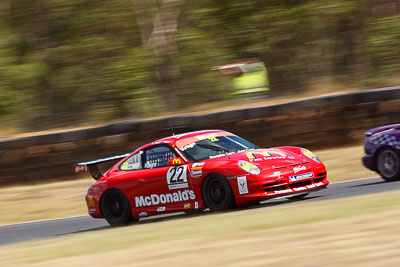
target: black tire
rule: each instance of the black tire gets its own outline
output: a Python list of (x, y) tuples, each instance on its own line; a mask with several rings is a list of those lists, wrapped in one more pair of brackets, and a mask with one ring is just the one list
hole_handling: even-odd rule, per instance
[(400, 178), (400, 158), (398, 154), (393, 150), (389, 148), (384, 148), (386, 149), (381, 150), (378, 155), (376, 160), (376, 164), (378, 172), (384, 180), (389, 182), (399, 180)]
[(109, 224), (113, 226), (119, 226), (126, 225), (132, 222), (133, 220), (131, 213), (131, 208), (128, 200), (124, 194), (120, 190), (113, 189), (106, 192), (102, 199), (101, 206), (104, 217)]
[(305, 193), (303, 194), (292, 196), (287, 197), (288, 199), (293, 200), (300, 200), (307, 196), (308, 194), (309, 196), (309, 193)]
[(203, 183), (202, 190), (202, 195), (206, 206), (212, 211), (219, 211), (229, 209), (234, 207), (235, 203), (233, 193), (229, 183), (224, 177), (220, 176), (211, 176), (205, 179), (207, 180)]

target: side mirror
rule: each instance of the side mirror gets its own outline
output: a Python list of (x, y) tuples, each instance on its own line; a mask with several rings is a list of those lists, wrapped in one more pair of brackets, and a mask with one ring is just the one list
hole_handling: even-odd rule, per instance
[(177, 157), (175, 158), (171, 158), (168, 162), (168, 166), (176, 166), (183, 165), (185, 164), (183, 160), (181, 158)]

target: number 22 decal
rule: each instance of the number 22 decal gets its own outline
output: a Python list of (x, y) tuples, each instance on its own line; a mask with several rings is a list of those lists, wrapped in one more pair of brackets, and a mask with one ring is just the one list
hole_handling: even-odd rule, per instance
[(188, 187), (187, 178), (187, 165), (181, 165), (179, 166), (175, 166), (170, 168), (167, 173), (166, 177), (169, 189), (175, 189), (186, 188)]

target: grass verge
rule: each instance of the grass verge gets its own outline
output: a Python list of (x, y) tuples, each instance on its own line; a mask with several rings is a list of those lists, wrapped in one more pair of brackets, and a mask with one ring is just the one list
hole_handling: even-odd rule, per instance
[(157, 223), (148, 222), (121, 228), (117, 228), (43, 241), (8, 246), (0, 248), (0, 265), (9, 266), (27, 265), (32, 266), (69, 266), (86, 264), (90, 266), (156, 266), (160, 265), (171, 266), (256, 266), (280, 265), (285, 266), (377, 266), (394, 265), (400, 261), (400, 230), (397, 226), (400, 213), (400, 191), (339, 200), (273, 207), (267, 209), (262, 207), (216, 214), (206, 214), (192, 217), (188, 216), (176, 219), (166, 219)]
[[(85, 179), (26, 186), (17, 186), (1, 188), (0, 201), (0, 225), (10, 224), (35, 220), (56, 218), (70, 216), (82, 215), (87, 214), (86, 205), (84, 199), (88, 186), (94, 181), (89, 176)], [(352, 146), (348, 147), (315, 151), (324, 163), (328, 171), (328, 180), (332, 182), (371, 177), (376, 177), (377, 174), (366, 169), (362, 165), (360, 159), (363, 154), (363, 150), (362, 146)]]

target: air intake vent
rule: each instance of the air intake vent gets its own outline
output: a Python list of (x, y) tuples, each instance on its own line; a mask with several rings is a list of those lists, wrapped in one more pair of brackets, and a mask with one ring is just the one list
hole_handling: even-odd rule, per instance
[(307, 181), (303, 181), (290, 184), (289, 185), (290, 188), (294, 188), (301, 187), (309, 185), (311, 185), (312, 181), (310, 180), (305, 180)]
[(270, 182), (272, 183), (263, 184), (262, 187), (268, 187), (273, 186), (277, 184), (277, 182)]
[(265, 188), (264, 189), (265, 192), (271, 192), (276, 191), (285, 190), (287, 189), (285, 185), (280, 185), (282, 186), (277, 186)]

